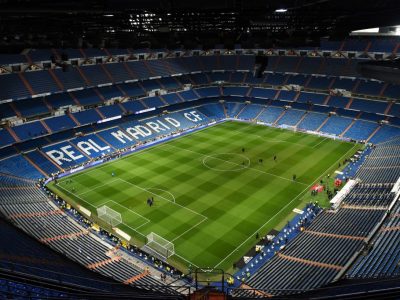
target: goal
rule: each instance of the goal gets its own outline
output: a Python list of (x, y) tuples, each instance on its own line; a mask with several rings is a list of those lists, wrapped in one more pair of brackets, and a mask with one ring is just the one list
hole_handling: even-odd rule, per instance
[(175, 254), (174, 248), (174, 244), (155, 233), (153, 232), (152, 232), (146, 236), (147, 240), (147, 242), (144, 248), (152, 254), (156, 254), (156, 256), (158, 256), (164, 259), (166, 259)]
[(105, 205), (101, 206), (102, 207), (97, 208), (97, 214), (98, 218), (102, 220), (108, 224), (114, 227), (117, 226), (122, 223), (122, 218), (120, 213), (116, 211)]

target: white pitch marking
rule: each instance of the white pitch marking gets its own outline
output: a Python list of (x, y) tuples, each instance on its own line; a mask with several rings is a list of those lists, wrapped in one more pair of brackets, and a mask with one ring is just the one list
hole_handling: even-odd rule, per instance
[[(304, 185), (308, 185), (307, 184), (302, 182), (296, 181), (271, 173), (267, 172), (264, 171), (259, 169), (248, 167), (247, 169), (256, 171), (262, 173), (288, 181), (292, 182), (296, 184)], [(198, 152), (188, 149), (178, 147), (174, 145), (170, 145), (168, 146), (174, 147), (181, 150), (194, 153), (201, 155), (205, 157), (211, 157), (215, 159), (229, 163), (235, 165), (239, 166), (240, 164), (235, 163), (230, 161), (228, 161), (215, 157), (211, 155), (208, 155)]]
[[(219, 153), (217, 154), (212, 155), (208, 156), (205, 156), (202, 161), (202, 163), (205, 167), (210, 169), (212, 170), (225, 172), (234, 171), (240, 171), (249, 168), (250, 164), (251, 163), (249, 158), (246, 156), (241, 154), (229, 153)], [(208, 166), (206, 162), (208, 158), (215, 158), (218, 160), (222, 160), (214, 156), (223, 155), (227, 155), (235, 155), (240, 156), (247, 160), (247, 164), (245, 165), (240, 165), (234, 164), (239, 167), (235, 169), (227, 170), (221, 169)]]
[(137, 185), (123, 179), (119, 178), (118, 179), (137, 188), (142, 190), (159, 197), (182, 208), (190, 211), (193, 213), (205, 218), (207, 218), (207, 217), (191, 209), (179, 204), (180, 203), (173, 202), (170, 200), (164, 197), (152, 192), (147, 189), (141, 187)]
[[(326, 171), (317, 177), (314, 181), (288, 203), (273, 216), (267, 221), (258, 229), (244, 241), (238, 246), (222, 260), (216, 265), (215, 264), (214, 269), (217, 267), (235, 252), (244, 244), (258, 232), (266, 225), (285, 209), (285, 208), (301, 196), (302, 196), (305, 191), (309, 188), (322, 176), (332, 168), (337, 162), (337, 161), (329, 167)], [(353, 150), (356, 145), (355, 145), (345, 153), (338, 161), (340, 161), (345, 157), (346, 157), (349, 152)]]
[(325, 138), (323, 139), (317, 144), (312, 147), (313, 149), (320, 145), (322, 143), (329, 138)]
[(74, 194), (80, 196), (86, 194), (99, 188), (107, 185), (111, 183), (116, 181), (118, 179), (115, 179), (111, 181), (97, 186), (95, 186), (88, 190), (82, 193)]

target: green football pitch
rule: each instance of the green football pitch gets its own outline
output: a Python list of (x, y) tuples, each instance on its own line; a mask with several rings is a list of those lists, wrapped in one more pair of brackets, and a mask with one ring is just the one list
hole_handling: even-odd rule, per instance
[[(92, 212), (92, 216), (101, 226), (105, 226), (96, 217), (96, 209), (104, 205), (122, 214), (122, 223), (117, 227), (132, 237), (130, 244), (143, 246), (147, 235), (153, 232), (174, 244), (175, 254), (168, 259), (170, 263), (185, 272), (190, 264), (194, 267), (220, 268), (226, 271), (232, 271), (232, 265), (256, 243), (256, 234), (263, 235), (274, 229), (280, 229), (293, 215), (293, 208), (302, 209), (307, 201), (312, 200), (309, 191), (313, 184), (338, 168), (338, 163), (351, 156), (361, 146), (354, 144), (301, 133), (238, 122), (225, 122), (137, 152), (125, 157), (59, 180), (58, 184), (51, 183), (49, 187), (74, 206), (80, 205)], [(154, 203), (150, 208), (146, 199), (154, 197)], [(317, 199), (326, 199), (325, 195)], [(297, 178), (293, 180), (294, 173)]]

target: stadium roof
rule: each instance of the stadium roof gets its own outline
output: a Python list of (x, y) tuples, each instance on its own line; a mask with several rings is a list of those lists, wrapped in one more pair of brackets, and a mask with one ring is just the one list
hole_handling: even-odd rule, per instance
[[(0, 21), (2, 36), (1, 45), (5, 48), (13, 46), (50, 47), (57, 46), (80, 47), (102, 46), (127, 47), (143, 47), (144, 42), (154, 48), (183, 46), (192, 47), (200, 44), (206, 47), (220, 43), (231, 47), (236, 43), (248, 43), (250, 47), (258, 44), (264, 48), (276, 44), (286, 46), (316, 44), (322, 36), (342, 38), (353, 30), (399, 24), (400, 2), (395, 0), (354, 0), (350, 1), (320, 0), (309, 1), (301, 0), (233, 0), (217, 1), (213, 0), (191, 1), (165, 0), (98, 0), (84, 1), (72, 0), (68, 1), (60, 0), (1, 0)], [(280, 9), (287, 9), (287, 12), (276, 12)]]

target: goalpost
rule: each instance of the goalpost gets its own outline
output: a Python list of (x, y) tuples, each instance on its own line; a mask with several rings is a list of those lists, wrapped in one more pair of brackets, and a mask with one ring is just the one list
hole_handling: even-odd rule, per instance
[(163, 259), (166, 259), (175, 254), (174, 248), (174, 244), (155, 233), (153, 232), (152, 232), (146, 236), (147, 240), (146, 244), (143, 248), (149, 252), (154, 252), (150, 254), (155, 254)]
[(122, 223), (122, 218), (120, 213), (116, 211), (105, 205), (102, 206), (98, 208), (97, 209), (97, 214), (98, 218), (102, 220), (113, 227), (115, 227)]

